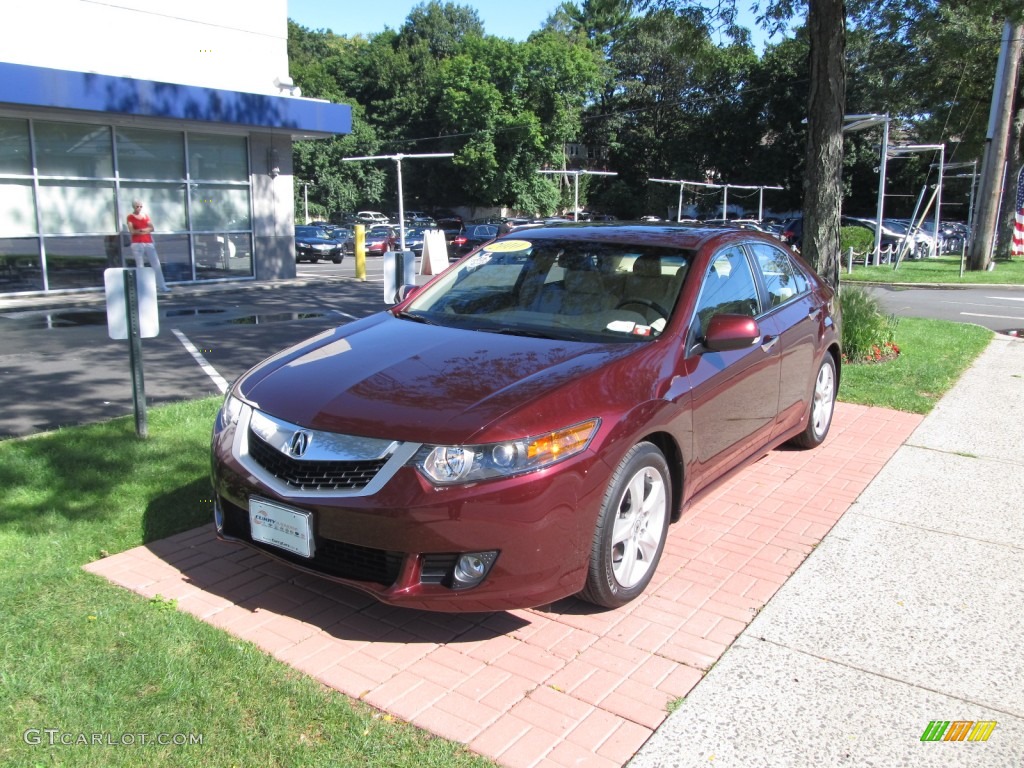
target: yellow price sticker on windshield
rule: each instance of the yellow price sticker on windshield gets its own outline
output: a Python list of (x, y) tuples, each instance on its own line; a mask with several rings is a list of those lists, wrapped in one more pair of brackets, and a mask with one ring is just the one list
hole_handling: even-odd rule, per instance
[(502, 240), (490, 244), (486, 246), (485, 250), (492, 253), (503, 253), (527, 250), (532, 247), (528, 241), (518, 240)]

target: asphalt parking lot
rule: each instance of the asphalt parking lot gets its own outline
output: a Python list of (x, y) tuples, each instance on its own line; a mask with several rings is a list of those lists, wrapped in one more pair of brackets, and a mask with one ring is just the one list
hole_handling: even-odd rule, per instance
[[(384, 308), (380, 260), (367, 260), (367, 280), (356, 280), (352, 261), (341, 264), (300, 265), (298, 279), (277, 283), (242, 283), (177, 287), (169, 299), (160, 299), (160, 334), (142, 342), (146, 400), (149, 406), (219, 394), (221, 387), (270, 354), (322, 331)], [(29, 300), (0, 302), (0, 438), (27, 435), (71, 425), (99, 421), (134, 413), (127, 341), (112, 341), (107, 334), (105, 297), (99, 293)]]

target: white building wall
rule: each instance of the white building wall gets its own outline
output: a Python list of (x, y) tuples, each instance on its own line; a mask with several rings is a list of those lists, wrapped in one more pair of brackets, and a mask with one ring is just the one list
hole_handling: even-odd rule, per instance
[(0, 27), (0, 60), (18, 64), (262, 94), (280, 95), (273, 81), (288, 79), (287, 36), (287, 0), (102, 0), (29, 0), (3, 3)]

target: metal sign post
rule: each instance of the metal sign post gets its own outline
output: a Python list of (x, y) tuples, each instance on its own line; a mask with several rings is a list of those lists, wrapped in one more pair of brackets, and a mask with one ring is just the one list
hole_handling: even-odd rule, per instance
[(141, 339), (158, 336), (159, 330), (155, 274), (152, 269), (105, 269), (104, 276), (107, 304), (108, 336), (113, 339), (127, 339), (129, 343), (129, 358), (132, 382), (133, 400), (137, 436), (144, 438), (148, 436), (148, 427), (146, 411)]
[(141, 334), (139, 316), (138, 288), (136, 283), (134, 270), (126, 270), (123, 278), (124, 284), (126, 317), (129, 339), (129, 352), (136, 430), (138, 436), (144, 438), (148, 436), (148, 428), (145, 398), (145, 390), (142, 359)]

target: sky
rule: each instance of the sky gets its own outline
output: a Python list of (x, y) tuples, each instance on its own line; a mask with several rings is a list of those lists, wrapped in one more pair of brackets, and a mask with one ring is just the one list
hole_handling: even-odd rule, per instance
[[(358, 34), (369, 35), (383, 31), (386, 26), (396, 30), (402, 25), (413, 8), (421, 4), (422, 0), (369, 0), (366, 5), (336, 0), (288, 0), (288, 17), (308, 29), (329, 29), (336, 34), (350, 36)], [(561, 4), (561, 0), (451, 0), (460, 5), (467, 5), (476, 8), (487, 34), (523, 41), (530, 33), (539, 29), (554, 10)], [(764, 35), (747, 9), (751, 3), (746, 0), (738, 0), (741, 22), (751, 31), (755, 49), (762, 52)]]

